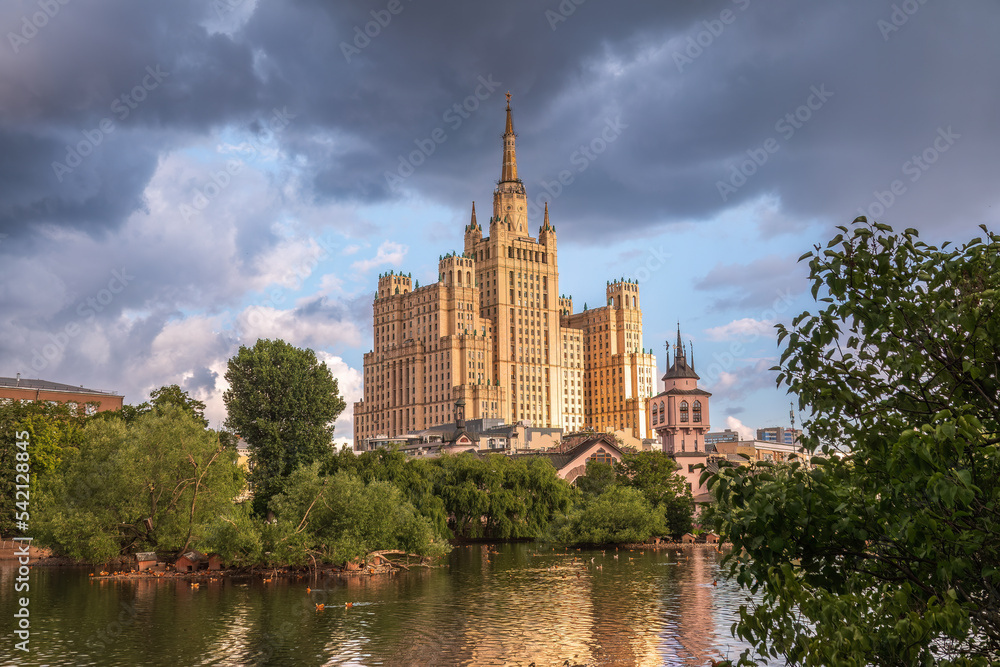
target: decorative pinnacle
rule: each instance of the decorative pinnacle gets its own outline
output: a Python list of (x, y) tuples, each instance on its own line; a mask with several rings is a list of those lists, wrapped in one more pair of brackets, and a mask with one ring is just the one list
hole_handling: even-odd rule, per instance
[(513, 129), (512, 114), (510, 106), (510, 94), (508, 91), (507, 95), (506, 124), (505, 131), (503, 138), (504, 149), (503, 153), (502, 170), (500, 182), (514, 182), (518, 181), (515, 149), (515, 134)]

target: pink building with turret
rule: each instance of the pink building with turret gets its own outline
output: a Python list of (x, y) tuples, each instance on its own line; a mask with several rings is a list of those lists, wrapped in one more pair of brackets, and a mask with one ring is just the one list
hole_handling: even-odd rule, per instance
[(656, 434), (664, 452), (673, 455), (679, 466), (679, 472), (686, 480), (696, 501), (708, 491), (700, 482), (701, 469), (696, 469), (697, 464), (705, 464), (709, 458), (704, 437), (710, 430), (709, 393), (697, 387), (699, 378), (694, 368), (693, 349), (690, 350), (691, 361), (682, 343), (679, 324), (672, 365), (670, 358), (669, 343), (667, 347), (667, 370), (663, 377), (664, 391), (649, 399), (649, 413), (651, 427)]

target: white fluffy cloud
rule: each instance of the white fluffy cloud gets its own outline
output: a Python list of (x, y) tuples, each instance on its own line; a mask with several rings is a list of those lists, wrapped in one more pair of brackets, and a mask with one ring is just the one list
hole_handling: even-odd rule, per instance
[(390, 241), (384, 241), (378, 248), (375, 256), (366, 260), (358, 260), (351, 265), (356, 271), (365, 272), (370, 270), (375, 267), (387, 264), (395, 266), (399, 266), (402, 262), (408, 251), (408, 247), (402, 244)]
[(755, 436), (755, 431), (749, 427), (745, 425), (742, 421), (737, 418), (729, 415), (726, 419), (726, 427), (739, 433), (741, 440), (752, 440)]
[(771, 320), (759, 320), (752, 318), (741, 318), (720, 326), (709, 328), (705, 332), (711, 341), (723, 341), (740, 338), (773, 337), (775, 321)]
[(317, 352), (317, 356), (321, 361), (325, 362), (338, 382), (338, 389), (346, 404), (345, 408), (335, 423), (334, 439), (337, 444), (349, 447), (353, 445), (353, 404), (362, 398), (363, 392), (363, 375), (361, 371), (351, 367), (340, 357), (324, 352)]

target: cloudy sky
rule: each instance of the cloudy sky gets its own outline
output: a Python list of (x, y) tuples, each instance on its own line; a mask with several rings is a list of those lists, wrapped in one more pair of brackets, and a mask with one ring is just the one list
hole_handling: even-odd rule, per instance
[[(266, 336), (313, 348), (329, 363), (349, 404), (360, 396), (362, 354), (371, 348), (371, 300), (379, 272), (404, 270), (425, 283), (435, 280), (437, 255), (459, 249), (472, 200), (486, 213), (500, 170), (505, 91), (512, 92), (520, 173), (533, 203), (547, 202), (560, 239), (561, 287), (579, 306), (601, 304), (606, 279), (639, 278), (647, 345), (663, 360), (663, 344), (680, 321), (706, 388), (713, 392), (712, 426), (757, 427), (787, 423), (789, 402), (768, 371), (779, 354), (771, 327), (812, 306), (800, 255), (863, 212), (896, 227), (917, 227), (929, 241), (969, 240), (982, 222), (997, 229), (1000, 9), (993, 0), (807, 3), (772, 0), (705, 0), (685, 3), (560, 0), (497, 2), (382, 0), (173, 0), (162, 3), (94, 0), (8, 0), (0, 8), (0, 375), (35, 377), (119, 392), (138, 404), (156, 387), (175, 382), (206, 403), (215, 426), (224, 419), (225, 364), (238, 347)], [(339, 438), (351, 436), (350, 407), (336, 425)]]

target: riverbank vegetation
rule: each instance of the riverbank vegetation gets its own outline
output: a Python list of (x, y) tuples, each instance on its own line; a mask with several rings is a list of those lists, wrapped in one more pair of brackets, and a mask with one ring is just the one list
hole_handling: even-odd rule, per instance
[(677, 538), (691, 531), (693, 506), (690, 491), (680, 476), (676, 475), (677, 465), (671, 457), (659, 451), (625, 452), (622, 462), (613, 465), (596, 461), (588, 462), (585, 475), (576, 480), (578, 492), (572, 510), (560, 517), (552, 526), (549, 537), (556, 543), (573, 546), (645, 542), (654, 537), (671, 536)]
[(735, 632), (757, 649), (743, 654), (740, 665), (782, 656), (793, 665), (996, 665), (1000, 650), (1000, 313), (1000, 236), (987, 232), (963, 245), (939, 248), (921, 242), (915, 229), (895, 234), (890, 227), (859, 218), (824, 246), (806, 254), (817, 312), (804, 312), (788, 327), (778, 326), (778, 342), (784, 345), (777, 377), (812, 415), (806, 422), (809, 449), (825, 453), (810, 468), (798, 463), (725, 468), (708, 483), (718, 499), (708, 519), (733, 548), (728, 560), (732, 576), (757, 597), (757, 603), (742, 608)]
[[(384, 449), (358, 454), (329, 447), (333, 422), (345, 405), (328, 370), (311, 351), (298, 350), (279, 341), (260, 341), (252, 348), (243, 347), (230, 362), (229, 426), (238, 427), (250, 446), (249, 466), (241, 465), (234, 432), (209, 429), (202, 404), (175, 385), (153, 390), (150, 402), (85, 418), (63, 405), (16, 403), (0, 406), (0, 429), (11, 443), (17, 430), (31, 431), (31, 532), (37, 546), (49, 546), (57, 555), (99, 564), (152, 550), (168, 558), (192, 549), (220, 555), (227, 565), (250, 568), (349, 563), (377, 551), (396, 551), (430, 559), (448, 553), (451, 541), (548, 539), (562, 545), (632, 543), (691, 530), (691, 498), (670, 457), (658, 452), (629, 453), (615, 467), (591, 462), (577, 487), (560, 478), (548, 457), (462, 454), (412, 460), (396, 449)], [(15, 528), (6, 507), (0, 517), (5, 533)]]

